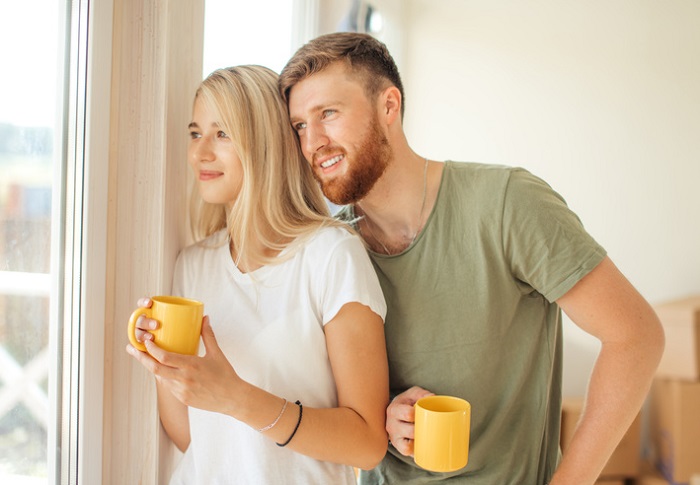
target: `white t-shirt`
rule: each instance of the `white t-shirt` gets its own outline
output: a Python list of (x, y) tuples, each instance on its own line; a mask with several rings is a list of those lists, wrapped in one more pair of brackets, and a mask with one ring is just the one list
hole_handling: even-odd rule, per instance
[[(337, 393), (328, 357), (323, 328), (347, 302), (361, 302), (383, 318), (386, 312), (386, 304), (374, 270), (364, 247), (358, 238), (340, 227), (321, 228), (289, 259), (280, 264), (266, 266), (245, 275), (239, 271), (229, 254), (227, 233), (221, 230), (203, 242), (186, 248), (178, 257), (173, 284), (173, 294), (203, 301), (219, 345), (241, 378), (292, 403), (299, 399), (304, 407), (337, 407)], [(171, 480), (171, 485), (268, 484), (355, 484), (352, 467), (319, 461), (276, 445), (272, 440), (248, 426), (226, 415), (189, 408), (191, 442)]]

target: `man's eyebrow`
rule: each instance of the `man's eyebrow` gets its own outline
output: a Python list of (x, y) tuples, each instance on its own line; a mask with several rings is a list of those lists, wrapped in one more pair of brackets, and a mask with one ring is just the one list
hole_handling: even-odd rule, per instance
[[(324, 110), (330, 107), (341, 106), (341, 107), (347, 104), (339, 100), (332, 100), (330, 101), (325, 101), (316, 105), (311, 107), (308, 111), (310, 113), (316, 113)], [(291, 115), (290, 120), (292, 123), (300, 121), (304, 121), (300, 117)]]

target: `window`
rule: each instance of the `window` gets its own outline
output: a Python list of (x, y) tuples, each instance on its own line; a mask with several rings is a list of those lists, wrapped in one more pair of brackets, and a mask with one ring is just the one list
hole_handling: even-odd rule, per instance
[(60, 236), (51, 226), (57, 212), (53, 210), (62, 190), (62, 181), (53, 175), (61, 172), (63, 127), (60, 105), (62, 98), (59, 86), (65, 85), (58, 70), (63, 58), (62, 24), (66, 23), (65, 12), (61, 10), (62, 3), (49, 0), (33, 0), (3, 4), (3, 14), (0, 18), (0, 43), (5, 47), (0, 54), (4, 74), (0, 79), (0, 259), (0, 483), (12, 483), (22, 477), (29, 483), (45, 483), (52, 472), (49, 456), (50, 440), (55, 434), (60, 397), (56, 391), (60, 378), (57, 349), (61, 325), (56, 311), (58, 271), (52, 270), (52, 249)]
[(260, 64), (279, 73), (286, 63), (292, 53), (292, 36), (293, 2), (289, 0), (258, 0), (254, 2), (247, 0), (205, 0), (205, 15), (203, 77), (207, 75), (215, 69), (243, 64)]
[[(110, 63), (112, 3), (108, 0), (89, 6), (89, 0), (29, 0), (4, 4), (0, 24), (0, 40), (5, 47), (0, 54), (4, 74), (0, 80), (0, 278), (0, 483), (20, 484), (77, 483), (80, 474), (82, 483), (100, 483), (101, 466), (103, 355), (104, 243), (94, 244), (104, 235), (106, 206), (106, 161), (109, 109), (92, 106), (109, 99), (109, 70), (102, 63)], [(83, 323), (89, 317), (98, 323), (89, 327)], [(88, 20), (96, 26), (88, 37)], [(87, 286), (94, 292), (88, 299), (85, 295)], [(89, 36), (94, 46), (88, 57)]]

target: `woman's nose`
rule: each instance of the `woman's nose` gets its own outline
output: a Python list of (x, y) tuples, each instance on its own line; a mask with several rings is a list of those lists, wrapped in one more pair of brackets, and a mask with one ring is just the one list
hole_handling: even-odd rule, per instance
[(215, 159), (215, 155), (212, 149), (211, 144), (206, 138), (200, 138), (190, 144), (190, 155), (193, 162), (210, 162)]

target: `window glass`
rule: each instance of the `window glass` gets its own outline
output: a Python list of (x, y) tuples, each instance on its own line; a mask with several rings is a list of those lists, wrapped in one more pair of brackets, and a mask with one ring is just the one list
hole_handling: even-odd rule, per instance
[(56, 365), (50, 365), (52, 355), (50, 340), (52, 217), (53, 174), (59, 155), (54, 143), (61, 128), (57, 115), (59, 93), (58, 70), (63, 54), (58, 40), (63, 13), (59, 9), (63, 3), (52, 0), (24, 0), (20, 2), (4, 2), (0, 23), (0, 63), (3, 67), (0, 81), (0, 483), (48, 483), (48, 439), (56, 410), (55, 398), (49, 390), (49, 382), (56, 378)]
[(242, 64), (260, 64), (279, 73), (291, 55), (293, 7), (294, 1), (288, 0), (206, 0), (205, 5), (205, 31), (203, 61), (203, 77), (216, 69)]

